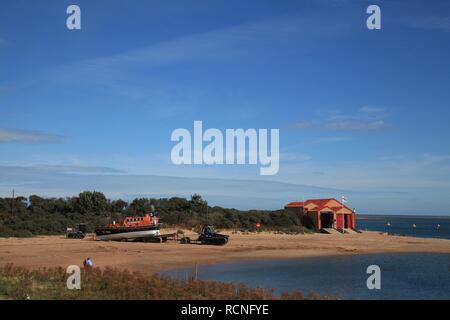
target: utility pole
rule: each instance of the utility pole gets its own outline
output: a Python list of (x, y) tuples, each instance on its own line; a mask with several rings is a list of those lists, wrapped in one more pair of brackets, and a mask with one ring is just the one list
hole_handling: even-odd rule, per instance
[(195, 263), (194, 280), (197, 281), (198, 279), (198, 264), (197, 262)]

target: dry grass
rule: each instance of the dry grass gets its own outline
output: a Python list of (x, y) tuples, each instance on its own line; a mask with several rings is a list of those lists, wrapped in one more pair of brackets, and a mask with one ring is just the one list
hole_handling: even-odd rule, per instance
[(201, 300), (205, 299), (212, 300), (216, 299), (225, 300), (255, 300), (292, 299), (297, 300), (306, 299), (318, 299), (323, 298), (316, 295), (305, 296), (300, 292), (283, 293), (278, 297), (271, 290), (259, 288), (251, 288), (243, 284), (234, 284), (212, 281), (205, 281), (195, 280), (184, 281), (154, 274), (150, 276), (128, 271), (109, 268), (102, 269), (96, 268), (90, 271), (81, 270), (81, 290), (67, 290), (66, 283), (68, 275), (62, 267), (45, 269), (31, 270), (21, 267), (17, 267), (9, 264), (0, 268), (0, 298), (7, 299), (30, 299), (63, 300), (67, 299), (96, 300), (110, 299), (127, 300), (179, 300), (190, 299)]

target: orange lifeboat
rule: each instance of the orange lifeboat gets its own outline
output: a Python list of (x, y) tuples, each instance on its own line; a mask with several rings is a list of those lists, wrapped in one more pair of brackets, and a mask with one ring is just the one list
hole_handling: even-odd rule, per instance
[(118, 223), (113, 222), (104, 227), (99, 227), (95, 229), (96, 239), (105, 241), (112, 240), (122, 241), (125, 240), (133, 240), (158, 236), (160, 233), (160, 226), (158, 216), (146, 214), (145, 216), (129, 216)]

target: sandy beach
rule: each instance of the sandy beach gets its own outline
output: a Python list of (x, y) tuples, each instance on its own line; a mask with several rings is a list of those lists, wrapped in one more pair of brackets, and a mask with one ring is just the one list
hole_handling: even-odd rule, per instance
[[(206, 246), (190, 244), (182, 244), (172, 241), (165, 243), (153, 243), (109, 242), (93, 241), (91, 235), (82, 240), (67, 239), (62, 236), (45, 236), (30, 238), (0, 238), (0, 265), (11, 263), (18, 266), (33, 268), (59, 266), (66, 267), (73, 264), (80, 265), (86, 257), (92, 258), (96, 266), (101, 267), (109, 266), (144, 273), (151, 273), (171, 268), (183, 267), (198, 264), (208, 264), (234, 260), (288, 258), (349, 254), (414, 252), (419, 253), (450, 253), (450, 240), (396, 236), (390, 236), (373, 232), (366, 232), (361, 234), (337, 235), (319, 234), (297, 235), (283, 235), (264, 232), (259, 234), (233, 234), (224, 232), (232, 236), (229, 244), (222, 246)], [(186, 234), (195, 238), (195, 234), (189, 232)]]

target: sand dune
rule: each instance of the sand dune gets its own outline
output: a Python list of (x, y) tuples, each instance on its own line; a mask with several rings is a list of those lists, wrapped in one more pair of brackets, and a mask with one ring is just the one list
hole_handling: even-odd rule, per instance
[[(71, 264), (82, 265), (82, 261), (87, 257), (92, 258), (96, 266), (103, 267), (109, 266), (147, 273), (157, 272), (163, 269), (194, 265), (195, 263), (207, 264), (232, 260), (247, 259), (299, 258), (303, 257), (346, 254), (408, 252), (450, 253), (450, 240), (406, 237), (382, 235), (374, 232), (366, 232), (362, 234), (342, 235), (315, 234), (301, 235), (282, 235), (269, 233), (253, 234), (233, 234), (229, 232), (231, 239), (228, 245), (222, 246), (183, 245), (175, 242), (159, 243), (142, 243), (108, 242), (93, 241), (90, 236), (83, 240), (66, 239), (62, 236), (46, 236), (30, 238), (0, 238), (0, 266), (11, 262), (15, 265), (33, 268), (56, 266), (66, 267)], [(188, 236), (196, 237), (192, 233)]]

